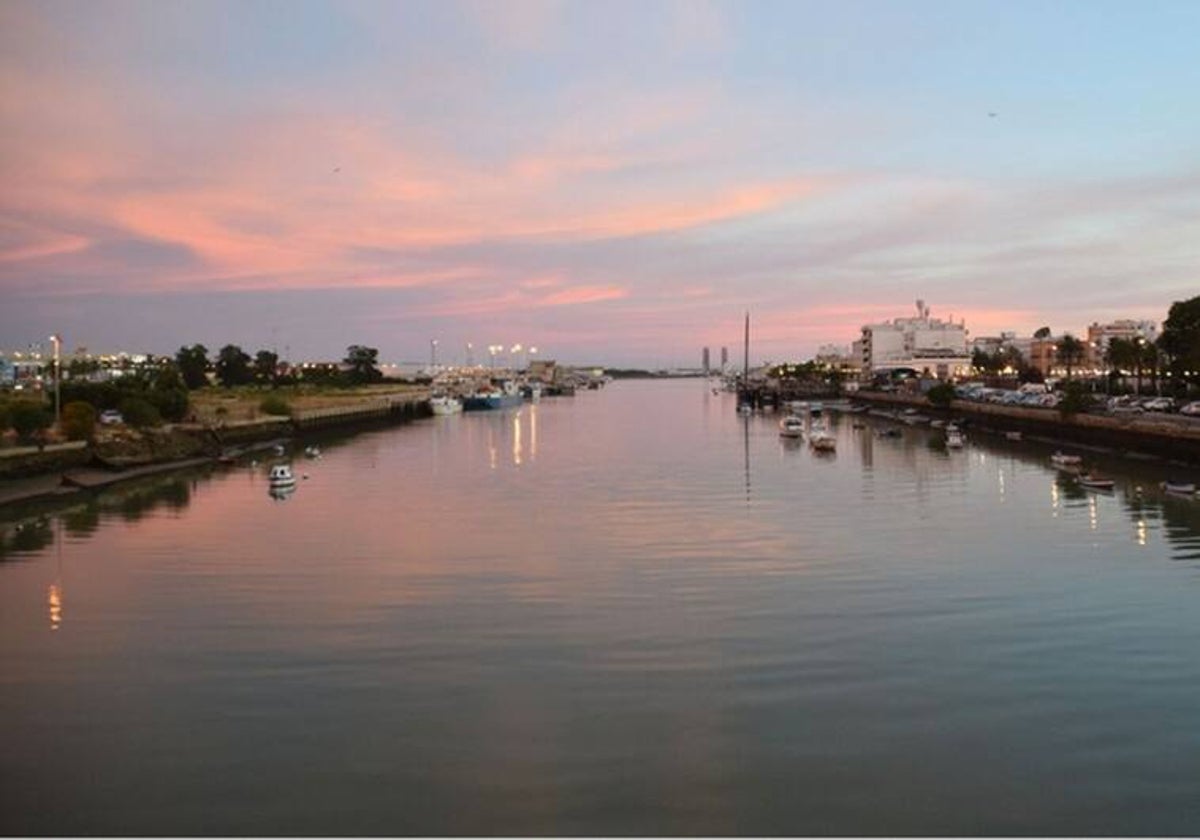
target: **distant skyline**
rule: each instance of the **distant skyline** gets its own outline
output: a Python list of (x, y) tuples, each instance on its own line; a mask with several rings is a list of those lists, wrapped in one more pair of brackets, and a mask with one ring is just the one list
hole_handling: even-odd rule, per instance
[(482, 360), (489, 344), (537, 345), (545, 358), (619, 366), (697, 366), (703, 347), (740, 347), (743, 314), (752, 313), (755, 358), (800, 359), (829, 343), (849, 345), (863, 323), (909, 315), (922, 297), (938, 317), (964, 319), (973, 335), (1050, 326), (1058, 333), (1117, 318), (1163, 320), (1171, 303), (1200, 293), (1200, 66), (1194, 54), (1200, 4), (1195, 2), (642, 2), (6, 2), (0, 14), (0, 348), (16, 349), (59, 332), (67, 349), (174, 351), (182, 344), (289, 349), (293, 358), (340, 358), (349, 343), (373, 345), (386, 360), (426, 360), (432, 338), (444, 363), (462, 362), (468, 341)]

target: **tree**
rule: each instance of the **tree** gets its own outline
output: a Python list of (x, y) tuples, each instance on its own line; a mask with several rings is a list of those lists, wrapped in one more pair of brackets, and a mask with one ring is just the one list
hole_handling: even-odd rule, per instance
[(929, 389), (925, 396), (931, 404), (940, 408), (948, 408), (952, 402), (956, 397), (956, 391), (953, 385), (946, 383), (941, 383)]
[(215, 366), (217, 378), (226, 388), (247, 384), (252, 381), (252, 375), (250, 367), (251, 358), (240, 347), (230, 344), (220, 349)]
[(972, 365), (976, 370), (986, 373), (994, 371), (993, 365), (994, 357), (980, 348), (975, 348), (972, 353)]
[(1085, 390), (1083, 383), (1079, 382), (1068, 382), (1065, 388), (1064, 396), (1059, 403), (1058, 408), (1060, 413), (1064, 418), (1088, 410), (1094, 403), (1094, 397)]
[(259, 350), (255, 357), (253, 367), (253, 374), (256, 381), (263, 384), (275, 384), (277, 378), (278, 354), (265, 350)]
[(89, 402), (75, 401), (69, 403), (63, 407), (62, 416), (62, 429), (69, 440), (89, 440), (93, 437), (97, 416), (96, 410)]
[(132, 396), (125, 399), (120, 406), (120, 410), (125, 422), (131, 426), (138, 428), (161, 425), (162, 419), (158, 409), (143, 397)]
[(208, 382), (206, 373), (208, 369), (207, 348), (201, 344), (195, 344), (190, 347), (181, 347), (175, 356), (178, 369), (188, 390), (194, 390), (205, 386)]
[(1083, 342), (1068, 332), (1058, 341), (1056, 353), (1058, 358), (1066, 367), (1066, 378), (1070, 380), (1073, 367), (1081, 362), (1084, 357), (1085, 346)]
[(49, 427), (53, 422), (53, 417), (50, 411), (42, 404), (26, 400), (22, 400), (12, 404), (10, 411), (10, 421), (19, 438), (25, 441), (31, 440), (38, 433)]
[(359, 345), (352, 345), (347, 348), (347, 354), (344, 361), (350, 368), (348, 378), (352, 384), (363, 384), (382, 380), (382, 373), (376, 368), (378, 349)]
[(1050, 337), (1051, 333), (1051, 330), (1049, 326), (1043, 326), (1034, 332), (1033, 338), (1043, 340)]
[(1159, 346), (1168, 356), (1173, 376), (1180, 381), (1200, 382), (1200, 295), (1190, 299), (1173, 303), (1163, 324), (1163, 330), (1159, 340)]

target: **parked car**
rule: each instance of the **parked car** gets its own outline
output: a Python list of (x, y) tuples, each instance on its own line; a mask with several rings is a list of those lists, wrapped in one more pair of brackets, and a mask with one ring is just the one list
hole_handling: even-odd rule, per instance
[(1150, 399), (1143, 402), (1142, 406), (1146, 411), (1161, 412), (1168, 412), (1174, 410), (1174, 403), (1170, 398), (1162, 397)]
[(124, 423), (123, 416), (118, 410), (109, 409), (101, 412), (98, 419), (102, 425), (114, 425)]
[(1179, 413), (1186, 416), (1193, 417), (1200, 417), (1200, 401), (1194, 401), (1185, 405), (1180, 409)]

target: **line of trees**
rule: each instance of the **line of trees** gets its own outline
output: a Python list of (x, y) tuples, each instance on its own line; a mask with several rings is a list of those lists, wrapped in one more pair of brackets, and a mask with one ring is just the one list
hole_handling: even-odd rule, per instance
[[(221, 386), (229, 388), (253, 384), (266, 385), (274, 387), (293, 384), (298, 381), (295, 368), (281, 362), (277, 354), (268, 350), (260, 350), (252, 357), (238, 345), (228, 344), (218, 350), (215, 358), (209, 360), (209, 350), (202, 344), (180, 347), (175, 356), (175, 363), (184, 382), (189, 391), (208, 386), (210, 370)], [(378, 367), (378, 349), (356, 344), (348, 347), (346, 355), (340, 366), (320, 365), (305, 369), (303, 375), (306, 380), (333, 384), (361, 385), (379, 381), (384, 378)]]

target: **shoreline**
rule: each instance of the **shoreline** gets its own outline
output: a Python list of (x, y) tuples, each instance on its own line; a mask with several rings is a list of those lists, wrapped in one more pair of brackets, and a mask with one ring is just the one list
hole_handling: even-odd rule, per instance
[(119, 456), (101, 454), (94, 445), (74, 442), (46, 447), (42, 452), (30, 446), (4, 456), (21, 462), (15, 469), (20, 473), (12, 478), (0, 477), (0, 511), (20, 505), (99, 491), (120, 483), (152, 475), (221, 462), (290, 441), (307, 433), (337, 428), (349, 429), (403, 424), (430, 414), (427, 398), (422, 395), (414, 398), (360, 401), (350, 405), (298, 413), (288, 418), (268, 417), (213, 426), (193, 424), (176, 424), (166, 429), (162, 435), (177, 442), (186, 440), (196, 451), (186, 457), (145, 455)]

